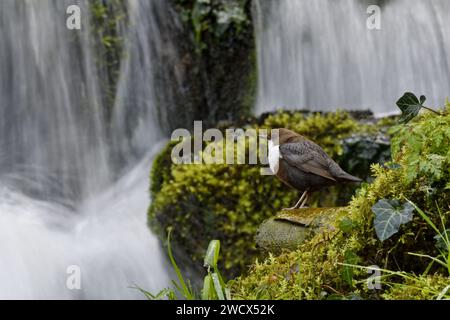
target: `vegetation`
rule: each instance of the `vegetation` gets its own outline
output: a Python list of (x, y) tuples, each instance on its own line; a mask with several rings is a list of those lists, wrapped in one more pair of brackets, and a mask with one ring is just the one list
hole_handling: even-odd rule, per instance
[[(448, 232), (449, 229), (445, 229), (446, 219), (440, 210), (439, 215), (443, 229), (441, 232), (427, 214), (410, 201), (406, 203), (417, 211), (421, 217), (436, 233), (436, 247), (439, 251), (439, 257), (432, 257), (424, 254), (408, 253), (415, 256), (431, 259), (431, 262), (422, 274), (417, 275), (403, 271), (380, 270), (385, 274), (378, 277), (378, 281), (389, 288), (382, 294), (382, 298), (389, 299), (395, 298), (400, 299), (429, 299), (438, 300), (450, 298), (450, 278), (437, 273), (431, 276), (428, 273), (432, 265), (436, 263), (444, 267), (448, 272), (447, 276), (450, 276), (450, 244)], [(351, 265), (347, 265), (347, 267), (369, 269), (366, 267)], [(393, 278), (399, 278), (400, 281), (390, 280)]]
[(124, 41), (121, 34), (121, 30), (127, 23), (128, 16), (126, 3), (121, 0), (101, 1), (103, 0), (91, 0), (89, 3), (91, 26), (91, 30), (95, 45), (95, 58), (96, 64), (100, 71), (103, 75), (104, 83), (102, 83), (103, 101), (103, 105), (106, 106), (106, 115), (109, 120), (112, 110), (114, 103), (121, 63), (123, 57)]
[(172, 281), (174, 288), (167, 288), (162, 290), (156, 295), (149, 292), (143, 289), (135, 287), (140, 291), (150, 300), (159, 300), (164, 299), (175, 300), (181, 298), (188, 300), (226, 300), (224, 299), (231, 300), (230, 291), (222, 277), (218, 267), (218, 263), (220, 252), (220, 241), (216, 240), (211, 241), (206, 252), (204, 260), (204, 265), (207, 269), (207, 274), (204, 279), (203, 283), (203, 287), (201, 291), (201, 295), (198, 295), (191, 285), (190, 281), (185, 279), (173, 255), (170, 241), (171, 231), (169, 231), (167, 242), (168, 253), (173, 269), (177, 276), (178, 281)]
[[(173, 228), (176, 232), (173, 239), (179, 259), (199, 261), (203, 256), (203, 249), (211, 239), (221, 240), (224, 272), (230, 278), (246, 271), (248, 266), (261, 254), (255, 247), (254, 238), (257, 228), (262, 221), (272, 216), (282, 208), (291, 205), (298, 196), (295, 192), (282, 185), (278, 179), (260, 175), (260, 167), (251, 165), (172, 165), (170, 158), (171, 149), (169, 145), (156, 160), (152, 172), (152, 189), (153, 200), (149, 212), (149, 223), (164, 239), (167, 228)], [(373, 142), (375, 152), (370, 153), (370, 160), (365, 157), (353, 164), (351, 172), (366, 177), (368, 172), (367, 162), (385, 162), (389, 156), (385, 149), (389, 150), (389, 145), (374, 143), (380, 131), (378, 124), (355, 120), (348, 112), (339, 111), (332, 113), (281, 112), (264, 116), (259, 124), (251, 122), (250, 126), (262, 128), (287, 127), (307, 136), (320, 144), (335, 159), (346, 159), (350, 156), (345, 152), (354, 153), (353, 144), (347, 144), (346, 139), (363, 136)], [(311, 205), (331, 205), (344, 203), (349, 200), (356, 186), (350, 186), (327, 190), (311, 199)]]
[(208, 48), (208, 40), (205, 38), (210, 38), (218, 42), (227, 32), (232, 33), (237, 36), (241, 36), (243, 31), (251, 24), (251, 18), (248, 9), (251, 1), (245, 0), (174, 0), (181, 13), (182, 19), (185, 23), (189, 23), (192, 30), (193, 38), (199, 53)]
[[(256, 95), (257, 77), (255, 42), (253, 28), (251, 0), (170, 0), (170, 6), (177, 14), (177, 18), (165, 28), (176, 46), (176, 57), (171, 57), (166, 54), (162, 56), (162, 63), (178, 66), (172, 70), (164, 69), (157, 71), (156, 79), (163, 82), (160, 86), (162, 92), (157, 92), (159, 108), (163, 110), (171, 110), (176, 109), (177, 117), (169, 117), (168, 122), (171, 129), (190, 126), (194, 120), (202, 119), (205, 124), (213, 126), (222, 121), (234, 121), (250, 115)], [(173, 98), (168, 101), (167, 96)]]
[[(396, 126), (391, 129), (393, 162), (384, 166), (377, 164), (372, 166), (374, 181), (361, 187), (353, 198), (344, 217), (337, 218), (333, 228), (325, 230), (300, 246), (298, 250), (271, 257), (263, 262), (256, 262), (248, 276), (241, 277), (231, 283), (233, 297), (243, 299), (341, 299), (362, 298), (411, 299), (415, 298), (432, 299), (447, 297), (450, 280), (447, 268), (448, 264), (448, 234), (450, 210), (450, 130), (450, 105), (438, 113), (426, 112), (405, 125)], [(414, 211), (412, 221), (397, 225), (398, 231), (389, 236), (381, 236), (382, 242), (378, 239), (374, 222), (374, 212), (377, 213), (377, 204), (385, 198), (395, 210), (390, 213), (406, 210), (411, 211), (406, 199), (413, 201)], [(389, 276), (382, 290), (369, 289), (367, 285), (367, 270), (374, 265)], [(440, 241), (437, 246), (436, 239)]]

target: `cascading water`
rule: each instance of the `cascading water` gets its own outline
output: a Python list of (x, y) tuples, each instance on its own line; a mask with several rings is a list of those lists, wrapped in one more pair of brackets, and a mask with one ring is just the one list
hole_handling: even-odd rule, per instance
[[(155, 292), (169, 283), (164, 260), (158, 241), (149, 231), (146, 225), (146, 212), (148, 204), (148, 173), (153, 155), (161, 136), (156, 125), (152, 92), (152, 58), (148, 43), (158, 39), (157, 25), (148, 26), (156, 10), (164, 10), (162, 2), (149, 8), (148, 1), (129, 0), (128, 5), (131, 24), (126, 32), (127, 48), (118, 87), (117, 104), (109, 136), (103, 110), (100, 81), (102, 75), (96, 65), (90, 37), (88, 18), (83, 17), (83, 30), (71, 31), (66, 28), (66, 10), (69, 5), (78, 4), (85, 15), (89, 12), (87, 0), (72, 1), (64, 0), (1, 0), (0, 5), (0, 264), (0, 298), (44, 299), (53, 298), (141, 298), (142, 294), (129, 287), (136, 285)], [(66, 285), (71, 266), (79, 267), (81, 274), (81, 290), (69, 290)], [(139, 124), (137, 132), (128, 130), (126, 137), (120, 134), (125, 128), (119, 117), (127, 117), (128, 111)], [(128, 165), (121, 178), (117, 178), (112, 163), (114, 158), (123, 158)], [(140, 84), (131, 93), (128, 82)], [(134, 154), (127, 158), (127, 151)]]
[[(450, 79), (450, 2), (446, 0), (394, 0), (374, 1), (352, 0), (285, 0), (281, 1), (255, 0), (256, 31), (259, 69), (259, 90), (256, 111), (260, 113), (280, 108), (320, 110), (333, 110), (337, 108), (356, 109), (371, 109), (376, 114), (389, 113), (396, 110), (395, 102), (406, 90), (427, 96), (430, 105), (440, 106), (449, 95)], [(381, 30), (369, 30), (366, 25), (368, 5), (379, 3), (381, 10)]]

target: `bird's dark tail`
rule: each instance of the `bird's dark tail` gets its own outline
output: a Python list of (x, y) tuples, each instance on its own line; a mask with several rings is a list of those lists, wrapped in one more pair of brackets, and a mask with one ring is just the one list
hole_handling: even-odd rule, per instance
[(362, 182), (363, 180), (357, 177), (353, 176), (349, 174), (344, 171), (342, 171), (338, 178), (341, 180), (348, 182)]

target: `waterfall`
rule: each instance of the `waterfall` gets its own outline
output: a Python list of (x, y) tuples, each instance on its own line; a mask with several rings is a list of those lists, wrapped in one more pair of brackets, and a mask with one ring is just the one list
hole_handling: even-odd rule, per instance
[[(157, 25), (150, 23), (156, 14), (164, 14), (164, 1), (150, 6), (147, 0), (130, 0), (126, 2), (130, 17), (130, 26), (122, 30), (126, 46), (111, 123), (107, 124), (102, 90), (103, 74), (96, 61), (89, 21), (89, 0), (47, 0), (1, 0), (0, 5), (0, 268), (0, 298), (43, 299), (69, 299), (142, 298), (141, 294), (130, 287), (135, 285), (156, 292), (169, 284), (166, 265), (157, 239), (147, 228), (146, 213), (149, 202), (148, 191), (148, 174), (154, 154), (159, 149), (162, 136), (157, 126), (152, 77), (153, 56), (148, 48), (157, 46), (159, 30)], [(74, 4), (80, 5), (83, 16), (82, 30), (67, 30), (66, 25), (66, 8)], [(72, 273), (71, 265), (79, 269), (81, 289), (72, 290), (66, 284)], [(122, 120), (133, 118), (133, 128)]]
[[(352, 0), (285, 0), (281, 1), (255, 0), (255, 12), (259, 73), (259, 85), (256, 112), (261, 113), (279, 108), (321, 110), (350, 109), (370, 109), (376, 114), (390, 113), (396, 110), (395, 103), (406, 90), (426, 95), (430, 106), (441, 106), (449, 95), (450, 79), (450, 2), (446, 0), (394, 0), (374, 1)], [(381, 9), (381, 30), (368, 30), (366, 23), (368, 16), (367, 9), (369, 5), (378, 3)]]

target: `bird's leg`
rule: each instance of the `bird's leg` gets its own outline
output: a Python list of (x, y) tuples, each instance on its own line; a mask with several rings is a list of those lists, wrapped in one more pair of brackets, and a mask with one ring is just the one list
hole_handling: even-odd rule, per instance
[(299, 208), (306, 208), (306, 205), (305, 207), (307, 200), (308, 202), (309, 194), (307, 189), (305, 192), (305, 196), (303, 201)]
[(301, 203), (304, 203), (301, 201), (303, 201), (307, 193), (307, 191), (305, 191), (302, 195), (298, 201), (295, 205), (296, 206), (289, 208), (285, 208), (281, 210), (285, 211), (297, 209), (299, 208)]

